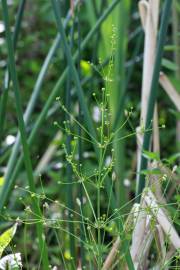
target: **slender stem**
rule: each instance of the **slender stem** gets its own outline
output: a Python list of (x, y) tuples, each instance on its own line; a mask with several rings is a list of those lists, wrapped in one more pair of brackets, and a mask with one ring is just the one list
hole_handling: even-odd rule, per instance
[[(0, 139), (2, 139), (3, 132), (4, 128), (5, 118), (7, 104), (8, 96), (9, 83), (10, 79), (8, 68), (5, 73), (4, 84), (4, 88), (3, 93), (0, 99), (0, 128), (1, 132), (0, 135)], [(17, 17), (16, 20), (14, 30), (12, 39), (14, 50), (16, 49), (17, 42), (21, 26), (22, 19), (24, 11), (26, 0), (21, 0), (21, 1), (18, 7)]]
[[(117, 78), (115, 84), (115, 90), (116, 88), (115, 95), (114, 104), (113, 104), (116, 109), (114, 117), (116, 119), (118, 114), (118, 121), (120, 122), (124, 121), (124, 114), (123, 114), (125, 103), (122, 103), (126, 94), (126, 86), (125, 64), (127, 47), (128, 41), (127, 36), (127, 32), (129, 19), (130, 1), (122, 0), (119, 6), (119, 16), (120, 18), (118, 24), (118, 34), (119, 32), (118, 40), (119, 38), (115, 59), (115, 78)], [(125, 204), (126, 200), (126, 195), (125, 188), (123, 182), (125, 166), (125, 162), (126, 156), (124, 155), (125, 151), (125, 141), (115, 141), (119, 138), (122, 137), (124, 132), (124, 128), (119, 130), (114, 138), (114, 142), (113, 144), (114, 148), (115, 160), (115, 169), (117, 177), (116, 190), (116, 195), (118, 206), (121, 207)], [(121, 107), (117, 106), (121, 103)]]
[(102, 246), (101, 239), (101, 234), (100, 219), (101, 214), (100, 209), (101, 206), (100, 203), (101, 189), (99, 185), (98, 184), (97, 191), (97, 219), (98, 225), (97, 223), (98, 227), (98, 270), (100, 270), (102, 266), (102, 251), (101, 244)]
[[(24, 119), (26, 126), (28, 125), (30, 117), (33, 111), (39, 95), (43, 82), (47, 72), (49, 66), (59, 46), (61, 39), (61, 38), (58, 33), (46, 57), (39, 73), (38, 77), (34, 86), (33, 92), (24, 115)], [(20, 134), (18, 133), (15, 144), (14, 144), (12, 152), (9, 160), (7, 166), (7, 170), (5, 174), (6, 183), (7, 181), (8, 183), (8, 179), (11, 178), (14, 167), (15, 166), (18, 153), (20, 146)], [(66, 27), (68, 22), (70, 19), (70, 13), (69, 11), (64, 22), (64, 27)]]
[[(172, 0), (166, 0), (164, 4), (164, 8), (163, 10), (160, 29), (159, 36), (157, 51), (154, 68), (151, 86), (150, 96), (149, 97), (147, 113), (145, 125), (145, 130), (150, 128), (152, 124), (152, 120), (154, 111), (154, 109), (157, 93), (158, 84), (162, 58), (166, 35), (168, 26), (169, 16), (171, 8)], [(139, 176), (137, 183), (137, 188), (136, 192), (137, 200), (140, 201), (140, 196), (145, 186), (145, 178), (144, 174), (141, 174), (141, 171), (147, 168), (147, 160), (144, 156), (142, 151), (141, 158), (140, 163), (140, 167)], [(149, 150), (150, 144), (151, 132), (149, 131), (144, 134), (143, 145), (142, 150)]]
[[(174, 60), (177, 66), (177, 69), (175, 73), (176, 78), (179, 79), (180, 77), (180, 43), (178, 34), (180, 29), (180, 10), (178, 13), (177, 6), (177, 0), (174, 0), (173, 3), (173, 9), (172, 7), (173, 15), (172, 23), (173, 29), (173, 39), (175, 47), (174, 54)], [(178, 152), (180, 152), (180, 120), (177, 120), (176, 127), (176, 142)]]
[[(121, 97), (119, 100), (118, 105), (119, 110), (115, 117), (115, 119), (113, 123), (113, 129), (112, 127), (113, 132), (115, 132), (117, 128), (121, 123), (121, 117), (124, 110), (124, 105), (126, 100), (127, 94), (127, 92), (125, 92)], [(131, 58), (132, 59), (136, 59), (137, 56), (140, 50), (141, 45), (142, 43), (143, 33), (142, 31), (138, 34), (140, 34), (132, 55)], [(127, 88), (131, 80), (131, 79), (135, 65), (136, 61), (132, 61), (134, 62), (128, 68), (126, 80), (125, 85), (125, 89)]]
[[(30, 191), (35, 194), (35, 186), (33, 177), (33, 173), (29, 150), (26, 137), (25, 125), (24, 124), (22, 108), (21, 101), (20, 93), (19, 84), (17, 76), (16, 69), (13, 44), (11, 37), (9, 21), (8, 9), (6, 0), (2, 0), (2, 4), (3, 16), (5, 25), (6, 33), (6, 39), (8, 51), (8, 62), (11, 76), (13, 84), (14, 91), (16, 103), (16, 107), (19, 126), (20, 131), (21, 135), (21, 140), (23, 148), (23, 150), (25, 158), (25, 162), (26, 170), (30, 188)], [(44, 269), (49, 269), (49, 266), (47, 250), (46, 244), (44, 239), (43, 228), (42, 223), (37, 223), (36, 227), (37, 229), (37, 233), (39, 241), (39, 246), (42, 256), (43, 265)], [(36, 196), (35, 195), (32, 199), (33, 209), (34, 207), (34, 212), (40, 217), (42, 216), (41, 213)]]
[[(81, 57), (81, 33), (80, 15), (80, 4), (78, 5), (77, 14), (77, 19), (78, 37), (78, 75), (80, 79), (81, 77), (81, 71), (80, 67)], [(79, 185), (79, 193), (81, 205), (80, 209), (82, 217), (82, 222), (80, 225), (80, 236), (83, 241), (85, 241), (85, 235), (83, 221), (83, 215), (84, 211), (83, 202), (83, 187), (81, 183)], [(79, 170), (81, 170), (81, 166), (83, 161), (83, 148), (81, 136), (82, 136), (82, 130), (80, 126), (78, 128), (78, 137), (79, 135), (78, 143), (78, 147), (79, 165)], [(80, 249), (81, 257), (81, 265), (82, 269), (86, 266), (85, 257), (85, 249), (82, 241), (81, 244), (81, 251)], [(79, 104), (79, 111), (78, 120), (81, 124), (83, 121), (83, 111), (82, 111), (80, 103)]]
[(58, 29), (59, 32), (62, 38), (63, 48), (64, 46), (64, 51), (66, 55), (69, 66), (72, 74), (77, 91), (78, 96), (80, 104), (84, 113), (84, 115), (86, 119), (87, 125), (91, 135), (92, 135), (92, 139), (93, 139), (96, 141), (97, 136), (95, 131), (91, 117), (86, 104), (84, 95), (78, 75), (73, 59), (71, 55), (69, 47), (67, 43), (65, 32), (62, 24), (61, 15), (60, 11), (61, 9), (58, 4), (56, 0), (51, 0), (52, 5), (56, 21)]
[[(71, 213), (69, 210), (68, 217), (69, 221), (70, 221), (68, 225), (70, 234), (69, 233), (70, 247), (71, 256), (72, 258), (71, 263), (72, 270), (74, 266), (73, 264), (75, 261), (76, 256), (75, 255), (75, 244), (74, 233), (75, 235), (74, 225), (72, 221)], [(66, 101), (66, 107), (69, 113), (70, 111), (71, 113), (71, 74), (70, 70), (69, 70), (67, 78)], [(74, 211), (73, 194), (73, 184), (69, 184), (68, 186), (67, 184), (67, 203), (68, 209), (73, 209)], [(67, 164), (67, 182), (69, 183), (73, 181), (72, 176), (72, 168), (70, 164), (68, 162)], [(67, 153), (69, 155), (71, 155), (71, 139), (72, 141), (71, 135), (67, 135), (66, 143)], [(70, 47), (72, 50), (74, 39), (74, 19), (73, 22), (71, 29), (70, 38)], [(70, 121), (70, 116), (66, 114), (66, 119), (69, 130), (71, 128)]]

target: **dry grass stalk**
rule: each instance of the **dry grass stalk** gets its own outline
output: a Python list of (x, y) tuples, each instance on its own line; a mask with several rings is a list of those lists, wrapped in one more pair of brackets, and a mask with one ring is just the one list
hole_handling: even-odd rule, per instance
[[(170, 241), (170, 245), (174, 247), (173, 251), (180, 248), (180, 239), (172, 223), (169, 219), (166, 213), (159, 204), (154, 195), (151, 191), (150, 188), (146, 188), (142, 195), (141, 203), (140, 207), (141, 211), (138, 216), (136, 225), (134, 229), (133, 235), (134, 247), (132, 242), (131, 252), (133, 261), (135, 268), (139, 270), (147, 268), (146, 262), (147, 264), (147, 256), (148, 258), (150, 248), (154, 235), (157, 235), (157, 242), (161, 255), (162, 265), (168, 259), (166, 254), (164, 234), (165, 234), (167, 239)], [(150, 226), (152, 219), (156, 221), (156, 225), (152, 227)], [(141, 242), (139, 242), (138, 233), (140, 234)], [(145, 227), (144, 222), (142, 227), (142, 221), (145, 221)], [(142, 233), (143, 230), (143, 235)]]
[(143, 69), (142, 90), (142, 96), (141, 100), (142, 100), (141, 115), (141, 119), (144, 123), (146, 116), (148, 104), (149, 95), (151, 86), (152, 76), (154, 67), (155, 55), (156, 51), (157, 35), (158, 22), (159, 10), (159, 0), (150, 0), (149, 2), (144, 0), (140, 0), (142, 1), (139, 1), (139, 9), (141, 20), (145, 33), (144, 55)]
[(132, 258), (132, 259), (135, 265), (138, 261), (138, 256), (140, 253), (141, 245), (144, 238), (144, 237), (146, 230), (147, 215), (144, 210), (146, 205), (145, 205), (143, 197), (142, 196), (141, 203), (139, 209), (138, 214), (136, 218), (135, 224), (132, 236), (131, 254)]
[[(120, 237), (118, 237), (114, 243), (103, 265), (103, 266), (102, 270), (109, 270), (112, 265), (113, 264), (117, 254), (118, 254), (119, 249), (120, 245)], [(137, 217), (137, 213), (139, 212), (139, 207), (140, 205), (135, 203), (132, 208), (130, 213), (129, 214), (125, 224), (125, 230), (127, 231), (133, 226), (135, 222)]]
[[(153, 130), (153, 151), (160, 154), (160, 144), (159, 133), (158, 116), (157, 104), (156, 102), (154, 113)], [(150, 176), (150, 186), (153, 187), (153, 191), (155, 192), (155, 196), (161, 200), (161, 203), (166, 203), (165, 199), (163, 197), (161, 188), (161, 184), (158, 176), (157, 175), (154, 175)], [(155, 161), (149, 165), (153, 168), (157, 168), (158, 167), (158, 163), (159, 162)]]
[(166, 255), (166, 251), (165, 242), (164, 233), (160, 225), (158, 223), (156, 226), (155, 236), (156, 234), (156, 242), (158, 250), (160, 261), (161, 259), (161, 264), (163, 267), (165, 260)]
[(168, 95), (169, 97), (172, 101), (176, 107), (179, 112), (180, 110), (180, 96), (177, 91), (174, 87), (171, 82), (166, 75), (162, 72), (160, 74), (160, 78), (159, 80), (161, 85)]
[(110, 268), (114, 261), (119, 250), (120, 242), (120, 237), (118, 237), (116, 241), (114, 243), (111, 250), (106, 259), (103, 266), (102, 270), (106, 270), (110, 269)]
[(170, 221), (168, 217), (165, 213), (165, 212), (159, 204), (154, 195), (149, 188), (147, 189), (146, 189), (144, 198), (145, 202), (150, 209), (153, 215), (157, 220), (157, 221), (161, 226), (165, 234), (168, 238), (170, 242), (174, 247), (176, 249), (180, 248), (180, 238), (173, 225)]
[(154, 114), (153, 129), (153, 151), (160, 154), (160, 146), (159, 131), (158, 116), (157, 102), (155, 105)]
[(58, 146), (56, 142), (60, 140), (62, 136), (62, 132), (60, 131), (59, 130), (55, 136), (47, 149), (39, 162), (35, 171), (37, 175), (43, 172), (46, 167), (49, 163), (57, 149)]
[[(127, 219), (125, 227), (126, 230), (129, 230), (129, 223), (131, 227), (134, 223), (134, 228), (132, 237), (131, 254), (135, 268), (135, 269), (140, 270), (146, 269), (148, 260), (147, 260), (152, 242), (154, 237), (156, 237), (156, 241), (161, 260), (160, 264), (164, 265), (171, 254), (171, 257), (180, 246), (180, 239), (172, 223), (169, 219), (165, 211), (159, 204), (154, 195), (151, 191), (150, 188), (146, 188), (143, 192), (140, 205), (135, 203)], [(115, 260), (117, 254), (119, 250), (120, 242), (119, 236), (113, 245), (113, 246), (104, 263), (102, 270), (109, 270), (112, 266)], [(169, 240), (171, 249), (167, 253), (165, 246), (165, 237)]]
[(141, 248), (139, 254), (136, 259), (137, 260), (136, 263), (135, 261), (136, 269), (142, 270), (147, 269), (147, 267), (148, 257), (151, 245), (153, 240), (154, 234), (154, 229), (153, 231), (150, 227), (150, 223), (152, 218), (150, 215), (149, 220), (148, 224), (147, 222), (144, 238), (141, 244)]
[(164, 266), (165, 268), (163, 269), (168, 270), (169, 270), (167, 263), (170, 259), (171, 261), (171, 259), (174, 255), (175, 254), (175, 250), (174, 246), (171, 245), (170, 249), (169, 250), (166, 255), (165, 260)]

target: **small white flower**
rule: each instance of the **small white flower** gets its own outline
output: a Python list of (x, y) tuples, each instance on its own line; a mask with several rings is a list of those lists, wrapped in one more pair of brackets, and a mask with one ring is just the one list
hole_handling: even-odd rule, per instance
[(5, 27), (3, 22), (1, 20), (0, 23), (0, 33), (4, 32), (5, 31)]
[(54, 164), (54, 169), (61, 169), (63, 167), (63, 163), (61, 162), (57, 162), (59, 163)]
[(8, 145), (12, 145), (15, 141), (16, 140), (15, 136), (12, 135), (8, 135), (5, 140), (6, 144)]
[(101, 116), (101, 112), (98, 106), (94, 106), (93, 109), (93, 118), (96, 123), (100, 122)]
[(10, 254), (6, 256), (1, 259), (0, 260), (0, 269), (3, 270), (7, 269), (7, 265), (8, 267), (8, 269), (15, 268), (15, 267), (22, 268), (22, 264), (21, 255), (20, 253), (16, 253), (14, 254)]
[(79, 198), (76, 198), (76, 202), (79, 207), (81, 206), (81, 202)]
[(116, 174), (113, 170), (112, 177), (112, 181), (115, 181), (116, 179)]
[(124, 179), (124, 181), (123, 182), (125, 187), (130, 187), (131, 183), (129, 179)]
[(172, 170), (172, 173), (176, 172), (177, 168), (177, 165), (175, 165)]
[(107, 156), (105, 162), (106, 167), (108, 167), (111, 163), (112, 159), (111, 156)]

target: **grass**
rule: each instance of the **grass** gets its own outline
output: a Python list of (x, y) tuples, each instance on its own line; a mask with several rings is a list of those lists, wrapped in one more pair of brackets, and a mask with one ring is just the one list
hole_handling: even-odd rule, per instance
[[(60, 77), (53, 89), (41, 113), (36, 121), (36, 122), (29, 138), (29, 145), (31, 145), (39, 128), (46, 117), (48, 111), (51, 105), (55, 99), (58, 95), (67, 75), (67, 68)], [(12, 162), (11, 167), (9, 164), (7, 171), (7, 176), (5, 177), (6, 181), (2, 191), (2, 199), (0, 203), (0, 209), (2, 209), (10, 193), (14, 184), (15, 179), (18, 172), (22, 163), (23, 157), (20, 157), (14, 170), (13, 175), (12, 172), (13, 168), (16, 162), (17, 153), (11, 155)], [(112, 2), (112, 3), (106, 10), (98, 20), (96, 24), (87, 35), (84, 39), (81, 44), (81, 50), (83, 50), (96, 32), (103, 22), (115, 7), (118, 4), (119, 0), (118, 2), (117, 0)], [(38, 95), (34, 95), (32, 96), (36, 98), (29, 104), (34, 104), (36, 99)], [(78, 53), (74, 54), (74, 59), (77, 59), (78, 55)], [(29, 118), (30, 116), (32, 114), (29, 114)]]
[[(106, 1), (102, 4), (95, 0), (85, 2), (71, 1), (71, 4), (54, 0), (46, 3), (41, 0), (33, 5), (32, 14), (29, 14), (29, 4), (25, 1), (19, 2), (14, 30), (11, 34), (13, 18), (9, 14), (16, 13), (16, 2), (13, 7), (7, 5), (7, 0), (1, 0), (6, 39), (3, 58), (7, 59), (7, 66), (2, 75), (8, 91), (4, 91), (1, 98), (0, 111), (1, 118), (0, 125), (3, 131), (1, 135), (0, 170), (0, 205), (1, 219), (0, 228), (3, 230), (13, 223), (18, 224), (16, 234), (5, 240), (0, 235), (0, 243), (8, 254), (20, 252), (24, 269), (91, 269), (165, 269), (178, 268), (180, 240), (178, 235), (179, 229), (179, 168), (178, 161), (179, 155), (169, 140), (174, 140), (174, 125), (179, 114), (175, 108), (166, 111), (167, 103), (170, 109), (168, 97), (157, 91), (162, 57), (166, 42), (173, 40), (176, 44), (175, 59), (178, 63), (177, 38), (167, 31), (172, 1), (163, 0), (155, 61), (145, 125), (141, 127), (142, 134), (142, 147), (140, 159), (140, 171), (136, 172), (138, 161), (136, 150), (136, 129), (143, 104), (140, 103), (140, 95), (143, 55), (142, 45), (144, 37), (137, 14), (137, 6), (135, 2), (120, 0)], [(166, 77), (175, 92), (173, 76), (178, 76), (169, 69), (165, 69)], [(174, 6), (173, 30), (177, 29), (178, 8)], [(16, 141), (9, 146), (7, 143), (8, 134), (16, 134)], [(156, 126), (152, 124), (155, 102), (158, 102), (156, 113)], [(18, 127), (12, 117), (14, 106), (17, 111)], [(146, 3), (142, 2), (145, 8), (157, 3), (153, 0)], [(160, 128), (164, 123), (167, 118), (168, 127), (165, 131)], [(143, 18), (143, 27), (145, 28), (146, 13), (144, 9)], [(170, 58), (174, 50), (164, 54)], [(31, 54), (26, 53), (31, 43)], [(24, 37), (24, 31), (29, 33), (28, 38)], [(162, 154), (158, 153), (153, 149), (160, 149)], [(36, 232), (32, 231), (35, 225)], [(23, 63), (28, 63), (26, 68)]]
[[(8, 95), (8, 91), (10, 79), (9, 75), (8, 70), (7, 70), (5, 75), (4, 84), (3, 94), (0, 101), (1, 102), (0, 111), (0, 120), (1, 134), (1, 138), (3, 133), (4, 127), (5, 118), (6, 112), (7, 103)], [(22, 19), (24, 11), (25, 4), (25, 0), (22, 0), (19, 5), (18, 9), (16, 22), (14, 31), (12, 39), (14, 50), (16, 49), (16, 48), (18, 37), (20, 31)]]
[[(56, 1), (52, 0), (52, 4), (58, 28), (59, 31), (61, 35), (64, 48), (64, 49), (70, 69), (70, 73), (71, 72), (74, 79), (74, 83), (75, 83), (79, 100), (81, 106), (84, 114), (84, 119), (85, 117), (91, 139), (97, 144), (103, 145), (104, 143), (103, 132), (104, 118), (102, 115), (102, 124), (100, 137), (100, 141), (101, 142), (97, 143), (96, 135), (90, 115), (86, 105), (85, 100), (81, 86), (77, 71), (76, 71), (72, 58), (66, 39), (63, 27), (61, 20), (61, 17), (60, 12), (58, 14), (58, 10), (60, 11), (60, 9)], [(103, 157), (102, 147), (100, 147), (100, 151), (99, 152), (97, 147), (96, 145), (95, 150), (95, 151), (98, 156), (99, 162), (99, 173), (98, 178), (99, 186), (100, 184), (101, 178), (102, 165)], [(100, 269), (102, 264), (101, 259), (101, 244), (100, 231), (100, 227), (98, 230), (98, 238), (99, 252), (98, 269)], [(97, 192), (97, 207), (98, 219), (100, 219), (101, 214), (100, 214), (100, 185)], [(130, 253), (127, 249), (127, 254), (125, 253), (126, 258), (129, 269), (134, 269), (130, 254)], [(120, 222), (120, 233), (123, 234), (123, 225), (121, 219)], [(124, 241), (125, 240), (125, 236), (123, 236)], [(125, 243), (127, 246), (127, 241)]]
[[(28, 181), (30, 188), (31, 193), (35, 193), (36, 191), (34, 182), (32, 166), (31, 161), (30, 154), (27, 142), (25, 127), (24, 121), (23, 118), (22, 106), (21, 101), (19, 84), (17, 76), (16, 69), (14, 53), (13, 45), (11, 37), (9, 22), (9, 18), (7, 5), (6, 1), (2, 1), (2, 4), (4, 20), (6, 31), (6, 39), (8, 51), (8, 61), (10, 73), (12, 79), (15, 97), (16, 107), (19, 126), (19, 128), (21, 136), (21, 141), (25, 158), (24, 158), (27, 175)], [(38, 237), (39, 245), (41, 252), (42, 260), (44, 269), (49, 269), (48, 253), (44, 235), (42, 223), (41, 222), (36, 225), (37, 229), (37, 233)], [(38, 200), (34, 196), (32, 199), (33, 207), (33, 209), (36, 215), (41, 218), (42, 214), (38, 204)]]

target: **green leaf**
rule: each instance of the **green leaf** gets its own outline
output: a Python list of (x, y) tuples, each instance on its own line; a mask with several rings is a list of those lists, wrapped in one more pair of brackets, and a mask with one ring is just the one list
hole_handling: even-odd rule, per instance
[(180, 92), (180, 79), (175, 77), (176, 76), (169, 76), (169, 78), (171, 81), (171, 82), (177, 91), (179, 94)]
[(16, 232), (17, 227), (17, 223), (15, 224), (10, 228), (7, 230), (1, 235), (0, 236), (0, 257), (1, 257), (4, 250), (9, 244), (14, 236)]
[(180, 194), (177, 194), (175, 197), (175, 198), (179, 204), (180, 202)]
[(177, 50), (180, 51), (180, 46), (177, 47), (176, 45), (166, 45), (164, 49), (166, 50), (164, 51), (173, 51)]
[(180, 156), (180, 153), (176, 153), (174, 154), (167, 159), (168, 163), (173, 164), (175, 161), (176, 163), (177, 158), (178, 160)]
[(20, 253), (16, 253), (14, 254), (9, 254), (0, 259), (0, 269), (19, 270), (22, 269), (22, 264), (21, 255)]
[(152, 152), (144, 150), (143, 152), (143, 156), (148, 159), (156, 160), (159, 161), (160, 160), (159, 153), (155, 152)]
[(178, 70), (178, 68), (176, 64), (171, 61), (167, 59), (163, 58), (162, 61), (162, 66), (172, 71), (174, 71)]
[(141, 174), (146, 175), (160, 175), (163, 173), (157, 168), (155, 168), (153, 169), (141, 170)]
[(175, 116), (177, 120), (180, 120), (180, 112), (176, 111), (172, 109), (168, 110)]

